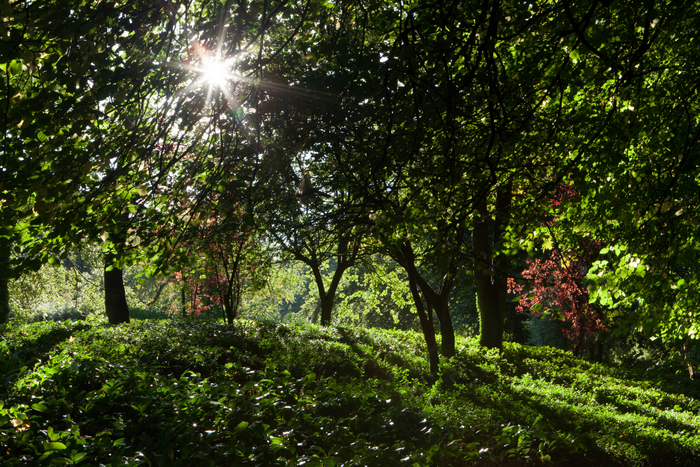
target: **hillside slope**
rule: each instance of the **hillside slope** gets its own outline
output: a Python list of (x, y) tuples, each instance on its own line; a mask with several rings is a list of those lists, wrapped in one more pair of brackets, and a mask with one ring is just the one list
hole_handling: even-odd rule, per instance
[(232, 327), (210, 322), (142, 321), (116, 327), (87, 322), (41, 323), (0, 329), (0, 464), (163, 465), (517, 465), (550, 463), (565, 465), (700, 465), (700, 390), (687, 378), (634, 373), (621, 368), (578, 360), (561, 351), (507, 344), (502, 352), (485, 351), (466, 338), (458, 341), (458, 356), (442, 365), (440, 378), (434, 383), (428, 373), (421, 335), (410, 332), (289, 326), (240, 320)]

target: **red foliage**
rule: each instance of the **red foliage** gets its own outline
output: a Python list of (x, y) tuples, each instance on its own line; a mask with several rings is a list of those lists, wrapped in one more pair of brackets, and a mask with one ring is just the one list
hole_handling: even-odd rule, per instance
[(193, 315), (198, 315), (214, 306), (218, 306), (226, 311), (227, 319), (232, 319), (236, 317), (241, 295), (241, 288), (244, 282), (250, 279), (260, 265), (254, 256), (247, 254), (258, 245), (253, 239), (253, 230), (244, 228), (236, 215), (229, 212), (229, 218), (225, 219), (215, 216), (203, 225), (198, 226), (196, 234), (190, 236), (188, 240), (178, 245), (190, 255), (192, 266), (175, 275), (177, 281), (181, 283), (186, 292), (183, 296), (186, 300), (186, 307)]
[(544, 312), (555, 313), (565, 324), (563, 331), (565, 335), (574, 345), (574, 353), (579, 355), (597, 340), (598, 336), (606, 330), (602, 313), (589, 303), (589, 296), (585, 281), (589, 261), (599, 248), (599, 244), (594, 241), (583, 242), (577, 249), (570, 249), (563, 251), (556, 249), (552, 251), (548, 259), (527, 260), (528, 268), (522, 272), (523, 278), (531, 282), (527, 288), (517, 283), (512, 278), (508, 280), (509, 292), (516, 294), (527, 293), (520, 300), (516, 308), (518, 312), (530, 311), (537, 316)]
[[(590, 262), (600, 249), (600, 245), (597, 241), (584, 238), (573, 248), (554, 248), (547, 259), (527, 259), (528, 268), (522, 271), (522, 277), (528, 282), (527, 286), (518, 283), (512, 278), (508, 279), (508, 292), (523, 295), (515, 309), (519, 312), (529, 311), (538, 317), (543, 313), (550, 313), (564, 322), (563, 331), (565, 335), (574, 345), (574, 353), (578, 355), (591, 346), (606, 329), (603, 314), (590, 303), (585, 278)], [(550, 201), (552, 207), (557, 207), (564, 203), (575, 200), (577, 193), (571, 184), (559, 184)], [(551, 221), (543, 224), (554, 228), (557, 226), (557, 218), (553, 217)]]
[[(222, 306), (222, 298), (219, 292), (226, 283), (226, 279), (219, 274), (208, 270), (209, 263), (204, 263), (204, 266), (200, 268), (193, 268), (179, 272), (174, 273), (175, 280), (186, 292), (184, 296), (185, 301), (184, 306), (192, 316), (198, 316), (215, 306)], [(169, 313), (175, 313), (182, 310), (177, 304), (173, 304)]]

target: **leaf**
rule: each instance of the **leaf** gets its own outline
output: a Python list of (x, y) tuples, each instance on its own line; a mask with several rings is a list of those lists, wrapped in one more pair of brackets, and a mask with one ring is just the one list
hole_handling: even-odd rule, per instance
[(42, 403), (36, 403), (31, 405), (32, 409), (33, 409), (40, 412), (44, 412), (49, 409), (48, 408), (48, 407)]
[(304, 379), (304, 382), (307, 383), (313, 383), (316, 379), (316, 375), (314, 372), (310, 372)]
[(241, 431), (246, 429), (249, 425), (249, 423), (245, 421), (242, 421), (234, 428), (233, 433), (237, 433)]
[(50, 442), (45, 445), (45, 449), (46, 451), (57, 450), (63, 450), (67, 448), (68, 447), (64, 444), (60, 442)]

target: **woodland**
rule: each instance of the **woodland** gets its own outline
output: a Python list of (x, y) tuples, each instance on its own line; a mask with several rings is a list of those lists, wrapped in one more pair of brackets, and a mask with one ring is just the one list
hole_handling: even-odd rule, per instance
[(525, 465), (696, 465), (700, 460), (698, 391), (692, 378), (698, 358), (700, 151), (700, 6), (690, 1), (545, 0), (526, 3), (504, 0), (138, 0), (132, 1), (0, 0), (0, 118), (2, 122), (0, 177), (0, 447), (0, 460), (22, 465), (241, 465)]

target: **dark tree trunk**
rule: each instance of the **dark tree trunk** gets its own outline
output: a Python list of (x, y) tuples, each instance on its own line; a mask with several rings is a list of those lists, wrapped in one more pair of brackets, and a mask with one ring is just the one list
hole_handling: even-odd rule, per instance
[[(118, 324), (126, 322), (130, 322), (130, 316), (128, 305), (126, 299), (125, 289), (123, 281), (123, 273), (122, 269), (116, 266), (116, 255), (113, 253), (108, 253), (105, 257), (104, 282), (105, 306), (106, 313), (110, 324)], [(109, 236), (115, 244), (115, 248), (118, 248), (121, 243), (118, 237), (114, 236)]]
[(220, 296), (223, 303), (227, 322), (231, 326), (238, 315), (238, 311), (241, 300), (241, 292), (240, 269), (243, 262), (244, 255), (243, 251), (247, 243), (247, 239), (240, 239), (237, 245), (233, 260), (229, 265), (228, 259), (225, 255), (221, 258), (224, 269), (224, 276), (227, 280), (226, 290)]
[(475, 283), (477, 294), (477, 301), (479, 310), (480, 328), (480, 345), (489, 348), (501, 348), (503, 337), (505, 313), (505, 296), (506, 288), (502, 286), (505, 281), (500, 281), (495, 279), (486, 272), (481, 271), (475, 274)]
[(428, 352), (429, 364), (431, 374), (436, 375), (439, 368), (439, 359), (434, 329), (432, 321), (428, 317), (423, 302), (418, 289), (415, 272), (407, 271), (409, 278), (409, 285), (416, 308), (426, 344)]
[(421, 290), (428, 306), (428, 310), (434, 311), (439, 321), (441, 338), (441, 355), (449, 359), (456, 354), (455, 338), (453, 325), (449, 311), (449, 296), (453, 286), (453, 279), (449, 273), (440, 283), (439, 291), (435, 292), (430, 286), (418, 273), (414, 263), (408, 266), (412, 268), (415, 279)]
[(348, 248), (350, 241), (349, 237), (341, 236), (338, 241), (337, 254), (337, 266), (327, 290), (326, 290), (322, 275), (320, 270), (321, 262), (316, 255), (315, 251), (311, 249), (310, 256), (306, 256), (299, 252), (295, 252), (295, 258), (307, 264), (312, 270), (319, 296), (321, 307), (321, 326), (327, 326), (331, 324), (333, 306), (336, 293), (344, 272), (356, 262), (359, 251), (359, 241), (355, 240), (353, 247), (349, 252)]
[[(431, 373), (436, 374), (438, 370), (439, 360), (437, 345), (432, 317), (428, 312), (434, 307), (441, 326), (441, 331), (445, 332), (442, 343), (442, 354), (448, 357), (454, 356), (454, 333), (448, 311), (446, 306), (443, 307), (439, 295), (434, 292), (420, 275), (415, 265), (415, 256), (411, 244), (407, 242), (392, 252), (392, 256), (404, 269), (408, 273), (409, 285), (428, 350), (428, 354)], [(427, 311), (418, 287), (423, 291), (423, 296), (426, 297)], [(446, 291), (449, 295), (449, 286)]]
[(224, 302), (224, 309), (226, 317), (226, 321), (228, 325), (232, 325), (234, 321), (235, 317), (235, 312), (231, 303), (228, 299), (227, 301)]
[(441, 298), (437, 305), (433, 302), (433, 307), (438, 318), (440, 326), (441, 342), (441, 353), (444, 357), (449, 358), (453, 357), (456, 353), (454, 329), (447, 302), (447, 296), (441, 297)]
[[(110, 324), (118, 324), (130, 321), (130, 316), (128, 305), (126, 299), (125, 290), (123, 282), (123, 270), (112, 265), (112, 260), (105, 261), (104, 281), (105, 295), (105, 309)], [(112, 270), (108, 270), (111, 265)]]
[(238, 315), (238, 311), (241, 300), (241, 292), (238, 271), (236, 268), (236, 272), (232, 278), (229, 278), (227, 290), (224, 296), (224, 300), (223, 300), (227, 323), (231, 326)]
[(344, 271), (344, 270), (339, 263), (334, 273), (330, 284), (327, 291), (325, 288), (322, 275), (320, 271), (320, 265), (311, 266), (316, 284), (318, 290), (321, 308), (321, 326), (327, 326), (331, 324), (333, 306), (336, 292)]
[(506, 305), (507, 285), (507, 279), (506, 275), (509, 258), (499, 252), (502, 236), (509, 222), (510, 210), (512, 195), (512, 186), (509, 182), (506, 186), (497, 188), (495, 220), (493, 234), (493, 244), (489, 238), (489, 215), (485, 196), (477, 205), (478, 219), (474, 222), (472, 234), (472, 242), (474, 261), (474, 282), (476, 288), (480, 322), (480, 345), (490, 348), (502, 348)]

